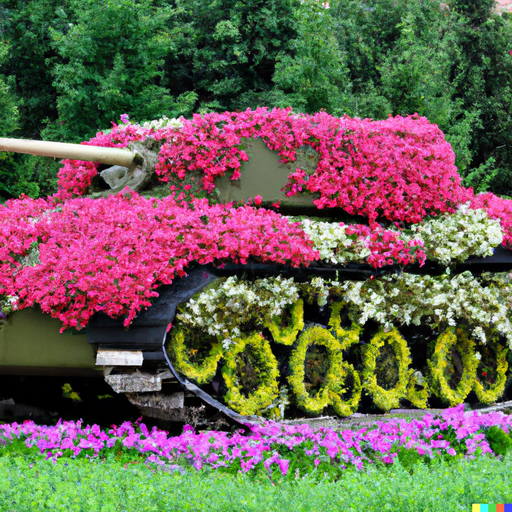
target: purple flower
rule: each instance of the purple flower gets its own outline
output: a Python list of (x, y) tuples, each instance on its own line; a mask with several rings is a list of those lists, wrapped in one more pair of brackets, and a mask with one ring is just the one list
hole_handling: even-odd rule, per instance
[(286, 459), (279, 459), (276, 461), (281, 471), (283, 476), (284, 476), (287, 474), (289, 466), (290, 461)]

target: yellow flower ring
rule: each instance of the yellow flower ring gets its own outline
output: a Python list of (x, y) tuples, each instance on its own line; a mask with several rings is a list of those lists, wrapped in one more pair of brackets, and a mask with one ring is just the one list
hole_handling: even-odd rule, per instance
[(303, 330), (304, 326), (303, 317), (303, 300), (299, 299), (291, 306), (291, 322), (289, 326), (283, 328), (280, 324), (279, 317), (274, 317), (265, 323), (265, 327), (269, 329), (275, 342), (289, 346), (293, 344), (296, 339), (298, 333)]
[[(353, 377), (353, 392), (351, 397), (345, 401), (341, 400), (341, 394), (343, 390), (331, 391), (330, 395), (332, 404), (337, 415), (344, 416), (348, 416), (352, 414), (357, 410), (361, 398), (362, 386), (360, 375), (354, 368), (352, 364), (342, 362), (342, 371), (338, 380), (338, 387), (342, 387), (350, 373)], [(331, 315), (329, 321), (329, 325), (340, 343), (342, 351), (348, 350), (353, 344), (359, 343), (359, 337), (362, 329), (359, 325), (352, 323), (351, 329), (347, 330), (341, 327), (341, 322), (340, 313), (343, 303), (339, 302), (331, 305)]]
[(497, 375), (495, 383), (486, 390), (476, 375), (473, 385), (473, 388), (480, 402), (487, 404), (494, 403), (503, 393), (507, 377), (506, 374), (508, 367), (508, 363), (506, 359), (507, 350), (500, 343), (496, 343), (493, 347), (496, 353), (497, 367)]
[(219, 361), (223, 354), (222, 347), (220, 343), (213, 344), (207, 357), (199, 364), (191, 362), (189, 358), (190, 352), (185, 345), (186, 330), (180, 327), (174, 327), (171, 332), (171, 338), (167, 349), (168, 353), (174, 361), (176, 369), (182, 373), (188, 378), (195, 380), (199, 384), (204, 384), (209, 382), (215, 375)]
[[(225, 358), (225, 362), (222, 368), (222, 374), (228, 390), (225, 396), (226, 403), (234, 410), (244, 415), (252, 415), (269, 406), (278, 397), (278, 380), (279, 374), (277, 361), (271, 350), (269, 342), (258, 333), (254, 332), (248, 336), (236, 338), (234, 346), (230, 347), (229, 351)], [(236, 355), (243, 353), (249, 345), (258, 361), (255, 370), (260, 381), (259, 387), (246, 397), (241, 391), (237, 371)]]
[[(384, 332), (382, 327), (366, 347), (363, 364), (364, 368), (362, 374), (364, 387), (372, 397), (376, 406), (385, 411), (398, 407), (400, 399), (406, 397), (407, 393), (407, 386), (411, 373), (409, 366), (411, 362), (409, 349), (405, 340), (395, 328), (388, 332)], [(376, 370), (376, 361), (381, 348), (386, 343), (392, 345), (396, 355), (399, 367), (398, 377), (398, 381), (394, 388), (387, 390), (378, 385), (377, 381)]]
[[(319, 326), (313, 326), (304, 331), (299, 338), (297, 347), (293, 352), (289, 362), (290, 370), (288, 381), (296, 398), (297, 404), (300, 408), (309, 413), (318, 414), (322, 412), (325, 407), (331, 404), (333, 393), (342, 391), (339, 382), (341, 377), (346, 375), (347, 371), (343, 366), (341, 345), (338, 340), (331, 335), (329, 331)], [(319, 391), (312, 397), (306, 389), (304, 381), (305, 377), (305, 372), (304, 363), (306, 358), (307, 348), (314, 344), (323, 346), (327, 349), (329, 362), (329, 368), (325, 377), (325, 381)]]
[[(441, 398), (452, 406), (462, 403), (473, 387), (475, 382), (476, 372), (478, 365), (478, 361), (475, 355), (474, 350), (475, 342), (469, 338), (464, 330), (459, 328), (449, 327), (446, 331), (439, 336), (437, 340), (434, 353), (431, 360), (427, 361), (430, 371), (430, 378), (433, 390), (437, 396)], [(456, 389), (452, 389), (449, 385), (445, 375), (445, 371), (448, 363), (448, 359), (449, 351), (456, 345), (462, 355), (463, 373), (460, 381)]]
[[(354, 369), (353, 365), (345, 362), (342, 362), (342, 370), (338, 378), (338, 384), (335, 389), (330, 389), (330, 394), (331, 402), (336, 413), (340, 416), (349, 416), (357, 410), (361, 398), (362, 388), (361, 380), (358, 372)], [(345, 390), (341, 386), (345, 383), (346, 379), (351, 372), (353, 379), (353, 389), (352, 396), (346, 400), (342, 400), (341, 395)]]

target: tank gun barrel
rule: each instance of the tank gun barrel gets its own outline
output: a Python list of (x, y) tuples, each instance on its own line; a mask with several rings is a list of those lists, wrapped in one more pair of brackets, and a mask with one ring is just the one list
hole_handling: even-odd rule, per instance
[(126, 149), (104, 147), (76, 144), (22, 139), (0, 138), (0, 151), (13, 152), (42, 156), (67, 159), (98, 162), (111, 165), (116, 165), (130, 168), (133, 163), (139, 164), (140, 156), (136, 153)]

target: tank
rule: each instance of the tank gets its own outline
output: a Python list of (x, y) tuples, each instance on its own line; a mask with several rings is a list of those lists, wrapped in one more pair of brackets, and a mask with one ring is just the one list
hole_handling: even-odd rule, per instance
[[(336, 168), (340, 177), (367, 166), (381, 158), (361, 143), (376, 144), (382, 153), (396, 151), (397, 141), (411, 139), (429, 154), (418, 165), (418, 149), (402, 148), (389, 176), (412, 174), (411, 161), (421, 172), (435, 160), (438, 174), (453, 172), (453, 159), (436, 127), (417, 117), (394, 119), (400, 128), (358, 120), (346, 128), (347, 138), (336, 140), (337, 132), (324, 130), (350, 157), (352, 163), (340, 162), (338, 153), (329, 154), (318, 132), (329, 120), (324, 115), (284, 117), (281, 111), (264, 112), (249, 130), (243, 114), (219, 115), (196, 117), (192, 120), (166, 120), (140, 126), (124, 123), (82, 145), (0, 138), (0, 150), (64, 158), (59, 193), (30, 222), (47, 224), (36, 255), (33, 245), (20, 251), (15, 279), (28, 283), (28, 293), (40, 298), (25, 306), (21, 284), (18, 295), (4, 296), (4, 319), (0, 331), (0, 373), (5, 376), (57, 376), (104, 381), (115, 394), (122, 394), (146, 417), (167, 422), (219, 425), (231, 422), (249, 424), (267, 419), (317, 418), (323, 416), (346, 417), (358, 412), (385, 412), (450, 406), (465, 400), (477, 406), (506, 399), (510, 378), (508, 363), (511, 252), (508, 242), (506, 216), (492, 208), (492, 198), (473, 195), (453, 177), (449, 200), (441, 180), (433, 180), (446, 207), (431, 207), (421, 219), (413, 212), (397, 213), (411, 196), (375, 216), (356, 193), (342, 204), (343, 187), (361, 187), (360, 181), (329, 183), (330, 196), (310, 183)], [(174, 233), (172, 257), (188, 262), (182, 269), (153, 282), (137, 310), (112, 314), (113, 306), (99, 306), (73, 323), (64, 306), (44, 312), (46, 296), (36, 293), (38, 269), (46, 264), (48, 240), (56, 239), (60, 216), (73, 209), (78, 219), (91, 204), (103, 205), (101, 212), (113, 234), (122, 220), (109, 221), (115, 209), (126, 207), (127, 223), (147, 214), (148, 205), (155, 209), (155, 221)], [(279, 134), (279, 123), (292, 125), (293, 142), (271, 141), (265, 123)], [(153, 234), (131, 253), (171, 242)], [(203, 146), (187, 146), (187, 138), (196, 133), (209, 133)], [(176, 256), (181, 242), (201, 256)], [(235, 141), (227, 140), (242, 121), (246, 123)], [(378, 186), (366, 199), (371, 206), (380, 192)], [(293, 155), (282, 155), (285, 144), (292, 144)], [(120, 266), (120, 248), (109, 251)], [(4, 211), (17, 209), (19, 203), (10, 201)], [(237, 244), (237, 249), (220, 248), (221, 243)], [(214, 166), (229, 159), (222, 173)], [(446, 301), (437, 308), (434, 293)], [(261, 251), (275, 243), (271, 256)], [(201, 161), (211, 162), (209, 170), (201, 169)], [(312, 137), (301, 138), (298, 126)], [(91, 288), (82, 291), (91, 303)], [(421, 182), (425, 197), (430, 184)], [(208, 255), (209, 242), (217, 257)], [(96, 235), (87, 235), (92, 248)], [(215, 244), (208, 239), (213, 232), (217, 236)], [(237, 155), (223, 152), (236, 147)], [(199, 225), (186, 224), (189, 217)], [(210, 133), (215, 121), (218, 132)]]

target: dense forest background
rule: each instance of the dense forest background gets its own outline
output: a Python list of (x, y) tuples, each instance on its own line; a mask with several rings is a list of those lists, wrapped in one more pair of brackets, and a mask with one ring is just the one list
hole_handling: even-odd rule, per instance
[[(0, 0), (0, 136), (79, 142), (110, 126), (123, 113), (140, 122), (161, 117), (189, 116), (195, 112), (233, 110), (261, 106), (293, 107), (296, 112), (313, 112), (323, 109), (334, 115), (381, 119), (391, 115), (419, 113), (440, 126), (454, 149), (460, 174), (478, 191), (490, 190), (501, 195), (512, 196), (512, 16), (494, 12), (494, 0), (333, 0), (328, 9), (316, 1), (284, 0)], [(57, 160), (0, 152), (0, 202), (23, 193), (36, 197), (52, 193), (56, 184)]]

